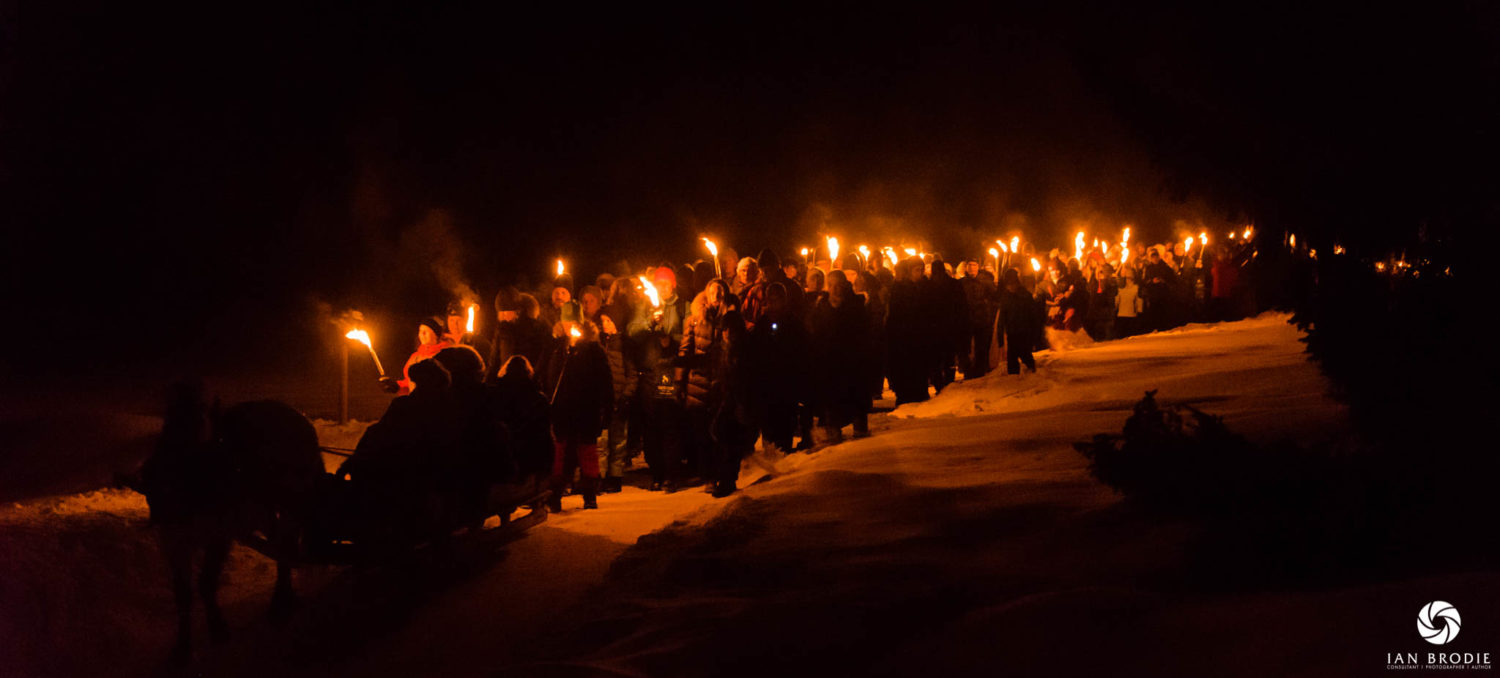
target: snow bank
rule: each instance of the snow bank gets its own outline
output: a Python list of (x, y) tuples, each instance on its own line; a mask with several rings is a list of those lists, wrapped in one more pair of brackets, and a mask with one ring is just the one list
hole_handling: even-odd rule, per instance
[[(551, 675), (761, 675), (825, 673), (831, 675), (962, 675), (1016, 670), (1020, 674), (1140, 674), (1158, 667), (1167, 674), (1300, 673), (1266, 661), (1314, 649), (1343, 630), (1321, 628), (1331, 596), (1311, 594), (1263, 603), (1223, 597), (1199, 601), (1174, 584), (1182, 575), (1191, 525), (1140, 515), (1087, 475), (1086, 462), (1070, 445), (1097, 432), (1118, 432), (1133, 403), (1152, 388), (1167, 402), (1191, 402), (1214, 414), (1228, 414), (1231, 427), (1265, 439), (1317, 436), (1347, 430), (1343, 413), (1282, 314), (1218, 326), (1201, 326), (1043, 355), (1040, 372), (1019, 377), (996, 375), (954, 385), (929, 402), (909, 405), (874, 421), (878, 434), (822, 450), (767, 482), (751, 485), (719, 510), (644, 538), (617, 561), (611, 577), (569, 634), (536, 652), (536, 663), (514, 667), (519, 675), (544, 669)], [(1304, 633), (1285, 647), (1251, 649), (1268, 628)], [(1302, 675), (1327, 673), (1328, 663), (1314, 663)], [(1272, 627), (1260, 627), (1268, 608), (1278, 612)], [(1228, 658), (1226, 663), (1200, 662), (1202, 656)], [(1371, 594), (1352, 595), (1370, 608)]]

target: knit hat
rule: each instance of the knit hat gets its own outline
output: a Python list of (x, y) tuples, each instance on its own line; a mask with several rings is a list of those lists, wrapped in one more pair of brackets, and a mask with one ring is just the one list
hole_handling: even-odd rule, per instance
[(653, 278), (653, 283), (665, 279), (672, 283), (675, 289), (677, 282), (677, 277), (674, 271), (669, 266), (661, 266), (656, 269)]

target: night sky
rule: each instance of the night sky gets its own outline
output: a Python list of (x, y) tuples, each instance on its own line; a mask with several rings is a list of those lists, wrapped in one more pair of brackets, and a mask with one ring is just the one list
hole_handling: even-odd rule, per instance
[[(329, 8), (249, 6), (157, 9), (126, 3), (21, 3), (0, 1), (0, 177), (8, 250), (5, 311), (107, 364), (174, 355), (211, 342), (220, 355), (313, 333), (319, 306), (412, 318), (439, 309), (460, 282), (489, 298), (500, 283), (540, 279), (558, 255), (591, 275), (628, 256), (632, 263), (698, 257), (697, 235), (710, 234), (750, 255), (766, 244), (790, 253), (825, 229), (872, 243), (919, 236), (954, 258), (1011, 229), (1059, 245), (1082, 223), (1113, 233), (1127, 221), (1148, 239), (1176, 237), (1177, 220), (1214, 229), (1247, 223), (1374, 252), (1430, 239), (1487, 244), (1495, 224), (1498, 9), (1482, 2), (1393, 10), (1216, 5), (1212, 15), (1128, 7), (932, 12), (917, 5), (878, 11), (852, 4), (836, 12), (712, 6), (686, 10), (481, 7), (460, 10), (368, 3)], [(7, 335), (9, 370), (26, 371), (34, 362), (17, 357), (39, 338), (16, 328)]]

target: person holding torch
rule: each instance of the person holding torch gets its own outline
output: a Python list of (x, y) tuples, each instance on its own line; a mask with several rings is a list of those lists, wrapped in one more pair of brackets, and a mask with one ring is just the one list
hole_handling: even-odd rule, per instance
[(614, 400), (613, 381), (607, 356), (599, 341), (599, 328), (594, 322), (584, 319), (577, 322), (566, 322), (568, 339), (550, 362), (552, 373), (547, 381), (553, 385), (550, 408), (555, 448), (550, 480), (552, 492), (548, 507), (554, 511), (561, 511), (561, 495), (576, 466), (581, 476), (577, 487), (585, 509), (596, 509), (600, 475), (597, 441), (600, 433), (607, 427)]
[(418, 345), (415, 351), (411, 354), (403, 367), (403, 378), (396, 383), (398, 388), (398, 395), (406, 395), (412, 392), (414, 385), (410, 377), (410, 369), (416, 363), (433, 358), (441, 350), (455, 345), (444, 336), (444, 326), (434, 318), (424, 318), (418, 325), (417, 339)]

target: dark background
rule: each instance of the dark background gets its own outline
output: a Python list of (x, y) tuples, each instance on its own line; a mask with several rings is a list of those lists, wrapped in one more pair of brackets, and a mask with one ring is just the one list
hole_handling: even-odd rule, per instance
[(1438, 240), (1472, 256), (1487, 250), (1495, 226), (1497, 9), (1488, 3), (1450, 3), (1396, 10), (1233, 4), (1198, 10), (1073, 6), (1026, 10), (717, 7), (680, 10), (483, 7), (462, 9), (357, 2), (320, 8), (259, 5), (157, 8), (118, 3), (21, 3), (0, 1), (0, 172), (7, 251), (4, 309), (14, 321), (1, 364), (11, 380), (102, 369), (209, 370), (327, 360), (332, 313), (363, 309), (389, 364), (404, 358), (415, 322), (467, 285), (487, 300), (502, 282), (543, 279), (558, 255), (589, 277), (625, 258), (634, 265), (702, 256), (696, 237), (708, 233), (748, 255), (769, 244), (789, 253), (827, 229), (854, 243), (919, 237), (954, 259), (1016, 229), (1048, 246), (1064, 246), (1079, 226), (1111, 233), (1132, 222), (1140, 239), (1178, 238), (1181, 228), (1224, 230), (1254, 221), (1267, 239), (1289, 229), (1328, 251), (1334, 239), (1366, 257)]

